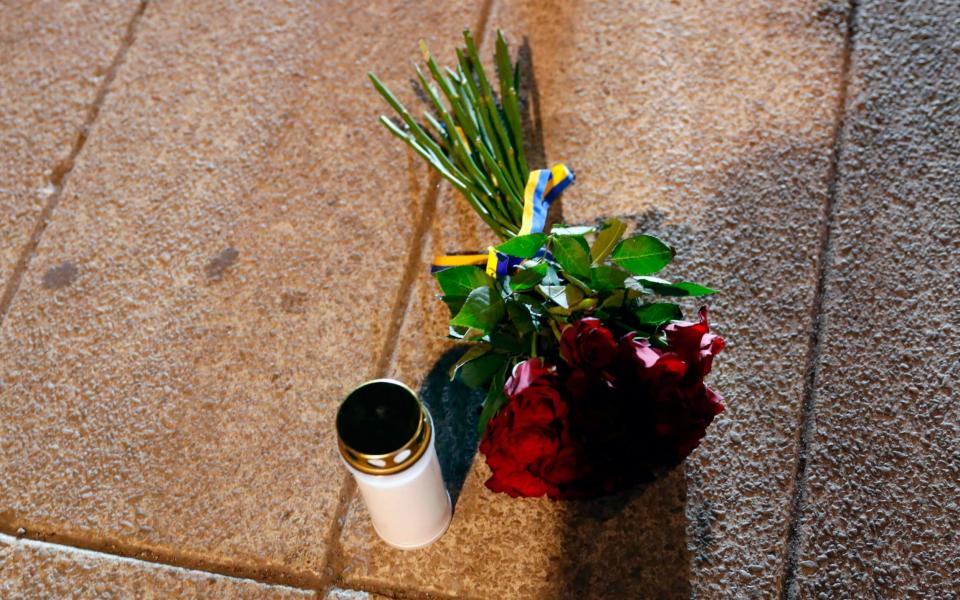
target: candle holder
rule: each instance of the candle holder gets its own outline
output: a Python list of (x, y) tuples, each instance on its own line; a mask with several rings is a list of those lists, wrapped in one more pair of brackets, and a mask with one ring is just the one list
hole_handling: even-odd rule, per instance
[(446, 531), (452, 516), (451, 500), (444, 484), (436, 451), (433, 422), (429, 413), (414, 391), (399, 381), (388, 379), (377, 379), (363, 384), (353, 390), (339, 407), (336, 418), (336, 427), (341, 458), (355, 479), (375, 530), (387, 544), (400, 549), (413, 549), (425, 546), (435, 541)]

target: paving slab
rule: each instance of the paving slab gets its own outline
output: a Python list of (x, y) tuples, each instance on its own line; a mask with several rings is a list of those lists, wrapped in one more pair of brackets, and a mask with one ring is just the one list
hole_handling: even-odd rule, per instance
[(117, 599), (139, 599), (143, 600), (172, 598), (189, 599), (298, 599), (315, 598), (313, 592), (178, 568), (158, 565), (92, 552), (73, 549), (0, 535), (0, 596), (6, 600), (24, 600), (80, 598)]
[[(806, 0), (784, 5), (755, 2), (578, 4), (575, 10), (510, 1), (496, 3), (489, 31), (501, 25), (514, 41), (526, 39), (533, 72), (524, 73), (534, 139), (544, 162), (565, 161), (579, 177), (555, 209), (567, 223), (584, 223), (615, 215), (665, 238), (681, 250), (671, 273), (720, 288), (724, 293), (711, 301), (711, 322), (729, 343), (710, 377), (729, 405), (687, 463), (661, 480), (618, 497), (584, 503), (509, 499), (482, 486), (489, 473), (475, 450), (476, 395), (444, 382), (443, 375), (454, 356), (444, 338), (446, 314), (428, 277), (422, 275), (407, 315), (393, 373), (418, 385), (438, 420), (438, 437), (454, 492), (465, 475), (449, 532), (431, 548), (412, 552), (393, 551), (377, 540), (361, 503), (354, 498), (342, 535), (345, 584), (365, 589), (406, 590), (466, 598), (777, 597), (780, 593), (797, 454), (797, 440), (833, 146), (839, 110), (847, 6)], [(479, 233), (467, 207), (452, 197), (442, 206), (426, 253), (485, 247), (491, 240)], [(454, 442), (444, 442), (444, 430), (456, 432)]]
[(97, 96), (97, 92), (120, 46), (128, 23), (138, 9), (138, 3), (122, 0), (62, 2), (39, 0), (4, 4), (0, 11), (0, 168), (0, 290), (7, 283), (49, 197), (56, 189), (53, 182), (68, 159)]
[(386, 107), (366, 82), (366, 70), (375, 69), (409, 102), (409, 59), (422, 35), (440, 52), (449, 52), (462, 27), (475, 25), (479, 10), (464, 3), (445, 5), (249, 2), (212, 5), (173, 1), (150, 5), (18, 293), (0, 333), (0, 481), (0, 527), (9, 532), (24, 526), (29, 536), (267, 580), (316, 586), (331, 575), (324, 569), (345, 473), (336, 454), (332, 425), (335, 406), (352, 386), (374, 375), (387, 334), (420, 210), (430, 192), (422, 167), (397, 149), (375, 120)]
[(960, 5), (954, 2), (897, 2), (881, 0), (861, 4), (857, 15), (837, 193), (827, 266), (806, 481), (793, 598), (960, 598), (960, 453), (960, 349), (957, 344), (960, 303), (960, 107), (960, 43), (957, 38)]

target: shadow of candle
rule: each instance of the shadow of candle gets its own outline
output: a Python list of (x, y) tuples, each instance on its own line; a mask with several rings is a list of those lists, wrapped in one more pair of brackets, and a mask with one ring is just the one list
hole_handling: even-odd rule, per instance
[(457, 379), (451, 381), (448, 372), (465, 351), (465, 346), (447, 351), (441, 356), (425, 379), (419, 391), (420, 397), (429, 410), (434, 421), (436, 434), (436, 447), (446, 485), (455, 509), (458, 498), (475, 455), (479, 441), (477, 426), (482, 403), (487, 391), (471, 389)]

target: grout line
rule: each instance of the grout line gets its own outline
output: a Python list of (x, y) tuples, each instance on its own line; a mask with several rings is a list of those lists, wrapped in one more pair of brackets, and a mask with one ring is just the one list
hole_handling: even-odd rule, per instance
[(4, 534), (19, 539), (27, 539), (40, 543), (44, 543), (128, 559), (161, 566), (173, 567), (231, 577), (253, 580), (261, 583), (283, 585), (312, 591), (316, 591), (322, 588), (322, 582), (315, 576), (308, 573), (274, 570), (263, 570), (243, 565), (232, 565), (209, 560), (201, 556), (188, 557), (179, 552), (140, 548), (117, 539), (66, 534), (44, 529), (34, 526), (30, 529), (21, 529), (9, 511), (0, 521), (0, 535)]
[[(412, 305), (424, 251), (429, 239), (436, 212), (441, 185), (440, 176), (431, 170), (427, 179), (427, 187), (421, 211), (412, 235), (412, 239), (384, 336), (384, 340), (374, 372), (374, 377), (379, 378), (389, 377), (400, 347), (399, 340), (407, 313)], [(334, 516), (334, 522), (326, 541), (322, 589), (325, 594), (339, 582), (345, 565), (340, 540), (349, 508), (357, 488), (354, 478), (348, 474), (343, 479)], [(418, 180), (416, 168), (412, 166), (410, 178), (414, 186)], [(411, 193), (417, 195), (421, 191), (414, 188)]]
[(359, 587), (352, 587), (345, 585), (343, 581), (337, 581), (334, 587), (341, 589), (350, 589), (380, 595), (396, 600), (481, 600), (473, 596), (469, 596), (439, 592), (431, 592), (414, 588), (396, 587), (377, 583), (365, 584)]
[[(388, 328), (376, 367), (376, 377), (388, 377), (395, 363), (400, 347), (399, 341), (403, 324), (413, 303), (419, 272), (423, 268), (422, 259), (432, 235), (442, 182), (438, 174), (431, 169), (428, 179), (428, 187), (419, 219), (413, 235), (403, 273), (392, 310)], [(324, 563), (325, 567), (323, 593), (342, 582), (344, 556), (340, 540), (350, 503), (356, 492), (356, 481), (348, 475), (342, 487)], [(486, 35), (486, 31), (495, 0), (484, 0), (478, 15), (474, 36), (481, 48)], [(391, 592), (403, 596), (411, 594), (412, 590), (400, 589)]]
[(141, 0), (136, 10), (127, 24), (121, 43), (99, 87), (85, 119), (77, 133), (70, 151), (66, 158), (54, 165), (51, 174), (50, 182), (54, 191), (48, 198), (35, 224), (30, 236), (22, 250), (0, 299), (0, 324), (1, 326), (11, 306), (28, 266), (40, 242), (42, 236), (61, 198), (67, 179), (75, 164), (76, 159), (85, 146), (90, 130), (98, 117), (111, 85), (124, 61), (129, 48), (133, 45), (137, 28), (146, 8), (148, 0)]
[[(428, 177), (428, 187), (420, 218), (415, 229), (397, 295), (391, 313), (388, 330), (376, 369), (377, 377), (388, 377), (400, 348), (399, 339), (406, 316), (412, 304), (419, 272), (422, 267), (422, 258), (429, 242), (437, 208), (439, 195), (443, 183), (440, 177), (435, 171), (431, 170)], [(494, 0), (484, 0), (479, 13), (474, 38), (478, 40), (478, 50), (481, 50)]]
[(399, 340), (406, 315), (413, 302), (419, 271), (423, 268), (422, 257), (429, 239), (436, 212), (441, 185), (440, 176), (431, 170), (428, 177), (427, 189), (421, 214), (413, 233), (413, 241), (410, 245), (401, 280), (399, 284), (391, 315), (375, 372), (377, 377), (388, 377), (400, 347)]
[(856, 19), (860, 0), (851, 0), (846, 22), (846, 32), (841, 71), (841, 91), (833, 135), (833, 151), (827, 176), (828, 184), (824, 221), (819, 242), (819, 260), (817, 280), (810, 316), (811, 327), (807, 357), (800, 422), (793, 496), (788, 523), (788, 534), (781, 592), (781, 600), (791, 600), (797, 596), (795, 588), (800, 550), (800, 529), (804, 504), (807, 498), (807, 480), (809, 465), (809, 454), (815, 432), (813, 415), (818, 371), (823, 342), (822, 336), (824, 297), (830, 254), (831, 238), (835, 220), (835, 208), (839, 185), (839, 166), (843, 151), (845, 122), (848, 110), (851, 66), (856, 28)]
[(199, 571), (178, 566), (148, 561), (133, 557), (124, 556), (73, 546), (25, 538), (20, 538), (0, 533), (0, 545), (14, 546), (19, 545), (38, 550), (83, 556), (101, 560), (106, 559), (148, 570), (183, 572), (206, 575), (213, 575), (241, 582), (254, 583), (260, 585), (276, 585), (253, 579), (203, 571)]
[(323, 577), (318, 588), (319, 594), (326, 596), (337, 583), (344, 568), (342, 552), (340, 550), (340, 541), (343, 529), (345, 525), (349, 508), (357, 488), (356, 482), (351, 474), (347, 473), (343, 478), (334, 515), (333, 524), (326, 540), (326, 550), (323, 563), (324, 567)]

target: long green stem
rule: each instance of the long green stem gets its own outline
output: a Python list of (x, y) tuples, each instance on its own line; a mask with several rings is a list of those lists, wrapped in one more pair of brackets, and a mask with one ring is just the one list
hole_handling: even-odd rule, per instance
[(522, 215), (523, 192), (529, 172), (523, 146), (522, 124), (517, 94), (519, 67), (511, 65), (508, 48), (502, 33), (498, 32), (494, 57), (501, 98), (495, 96), (478, 55), (475, 43), (469, 31), (464, 31), (465, 48), (457, 50), (457, 68), (441, 70), (423, 42), (421, 48), (424, 60), (435, 87), (420, 68), (416, 69), (419, 82), (428, 98), (433, 112), (424, 113), (424, 126), (417, 122), (403, 105), (372, 72), (369, 77), (375, 88), (399, 116), (403, 126), (385, 117), (380, 119), (391, 133), (408, 145), (460, 192), (471, 206), (499, 237), (508, 239), (518, 234)]
[[(518, 70), (511, 69), (508, 46), (502, 32), (498, 31), (497, 35), (495, 55), (496, 59), (498, 76), (500, 81), (501, 101), (511, 132), (512, 147), (516, 149), (516, 157), (521, 177), (524, 183), (529, 175), (523, 144), (523, 136), (517, 91), (519, 83), (515, 74)], [(516, 66), (519, 67), (519, 60)]]

